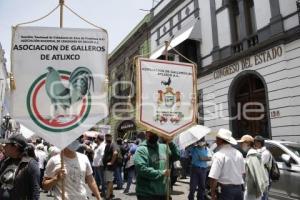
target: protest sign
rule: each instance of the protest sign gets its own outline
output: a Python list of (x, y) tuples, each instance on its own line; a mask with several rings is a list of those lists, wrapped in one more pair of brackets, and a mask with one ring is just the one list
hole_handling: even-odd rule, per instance
[(51, 143), (61, 148), (65, 147), (84, 132), (89, 129), (108, 114), (107, 105), (107, 86), (106, 82), (107, 60), (108, 40), (107, 31), (100, 29), (51, 28), (43, 27), (14, 27), (12, 38), (12, 70), (16, 84), (16, 88), (12, 93), (12, 114), (14, 118), (31, 130)]

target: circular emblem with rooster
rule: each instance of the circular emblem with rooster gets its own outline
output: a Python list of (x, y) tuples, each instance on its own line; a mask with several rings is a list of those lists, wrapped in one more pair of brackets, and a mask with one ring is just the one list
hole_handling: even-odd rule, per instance
[(91, 109), (91, 90), (94, 90), (94, 79), (91, 71), (85, 67), (78, 67), (72, 72), (61, 70), (57, 70), (54, 68), (49, 66), (46, 73), (43, 74), (34, 81), (31, 86), (27, 95), (27, 109), (30, 116), (34, 123), (45, 130), (53, 132), (62, 132), (71, 130), (77, 127), (85, 121), (88, 116)]

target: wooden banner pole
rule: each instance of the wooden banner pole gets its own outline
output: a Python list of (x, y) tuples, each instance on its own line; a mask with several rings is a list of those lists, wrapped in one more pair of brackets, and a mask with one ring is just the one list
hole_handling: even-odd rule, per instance
[(64, 27), (63, 26), (63, 12), (64, 0), (59, 0), (60, 10), (60, 28)]
[(168, 53), (169, 41), (165, 41), (165, 53), (164, 51), (165, 55), (165, 60), (168, 60)]
[[(63, 28), (63, 12), (64, 0), (59, 0), (60, 12), (60, 28)], [(62, 200), (65, 200), (65, 181), (66, 180), (62, 179)], [(62, 149), (61, 154), (61, 170), (65, 169), (64, 168), (64, 158), (63, 153), (64, 155), (63, 151), (64, 152)]]
[[(171, 170), (170, 165), (170, 158), (169, 141), (167, 141), (166, 144), (166, 168), (167, 170)], [(170, 192), (171, 186), (170, 188), (171, 175), (169, 176), (167, 178), (167, 189), (166, 200), (170, 200), (170, 196), (171, 190)], [(169, 173), (171, 174), (171, 172)]]
[[(171, 170), (170, 165), (170, 158), (169, 151), (170, 153), (169, 146), (169, 141), (167, 141), (166, 144), (166, 170)], [(170, 176), (167, 177), (167, 181), (166, 185), (167, 189), (166, 200), (170, 200)], [(168, 61), (168, 48), (170, 43), (169, 41), (165, 41), (165, 60)]]
[[(62, 200), (65, 200), (65, 182), (64, 178), (60, 181), (62, 181), (62, 189), (61, 187), (62, 191)], [(64, 168), (64, 150), (62, 150), (60, 156), (61, 154), (61, 170), (65, 169)]]

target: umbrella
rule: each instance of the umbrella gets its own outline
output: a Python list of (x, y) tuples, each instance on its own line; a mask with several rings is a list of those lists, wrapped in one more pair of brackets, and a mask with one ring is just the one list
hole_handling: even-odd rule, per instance
[(95, 138), (100, 134), (98, 132), (94, 131), (86, 131), (86, 133), (85, 131), (83, 135), (87, 137)]
[(211, 132), (211, 129), (207, 127), (200, 125), (196, 125), (181, 133), (178, 138), (178, 144), (181, 150), (192, 144), (198, 141), (205, 136)]

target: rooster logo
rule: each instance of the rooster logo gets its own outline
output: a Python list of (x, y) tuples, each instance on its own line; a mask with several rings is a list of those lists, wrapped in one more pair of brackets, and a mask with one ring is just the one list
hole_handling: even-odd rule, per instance
[(48, 72), (46, 78), (46, 91), (49, 98), (54, 107), (56, 113), (58, 110), (58, 105), (65, 111), (71, 107), (75, 103), (83, 99), (83, 97), (89, 93), (92, 85), (94, 91), (94, 80), (91, 72), (88, 68), (84, 67), (79, 67), (74, 70), (71, 74), (69, 80), (69, 84), (67, 88), (62, 81), (58, 72), (52, 67), (48, 67)]
[(161, 81), (161, 85), (170, 86), (171, 82), (171, 78), (169, 76), (168, 81)]
[(37, 125), (45, 130), (55, 132), (61, 132), (74, 129), (85, 121), (89, 115), (92, 105), (92, 93), (94, 90), (94, 77), (90, 69), (82, 66), (77, 68), (72, 71), (58, 70), (51, 66), (47, 66), (46, 72), (33, 81), (28, 91), (27, 98), (27, 109), (31, 118)]

